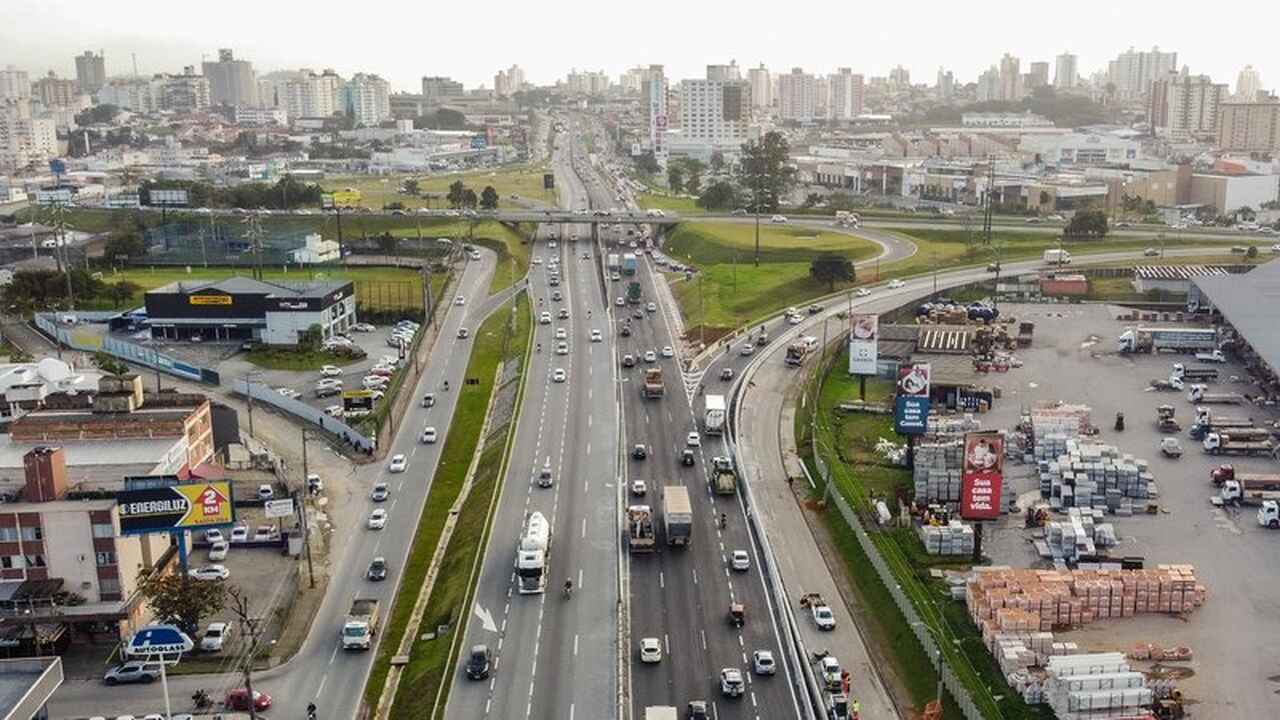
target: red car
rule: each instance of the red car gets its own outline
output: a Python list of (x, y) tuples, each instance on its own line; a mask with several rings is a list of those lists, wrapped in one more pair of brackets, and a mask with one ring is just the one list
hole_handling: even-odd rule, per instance
[[(225, 699), (225, 705), (228, 710), (248, 711), (248, 691), (244, 688), (236, 688), (228, 692)], [(270, 708), (272, 704), (272, 698), (267, 694), (256, 691), (253, 692), (255, 711), (264, 711)]]

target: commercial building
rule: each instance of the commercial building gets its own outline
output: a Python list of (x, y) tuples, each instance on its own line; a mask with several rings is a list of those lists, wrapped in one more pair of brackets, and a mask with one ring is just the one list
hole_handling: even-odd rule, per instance
[(748, 78), (751, 88), (752, 108), (763, 109), (771, 107), (773, 103), (772, 81), (769, 70), (762, 64), (757, 67), (748, 70)]
[[(745, 81), (695, 80), (681, 81), (680, 133), (671, 137), (671, 152), (691, 155), (707, 160), (714, 151), (733, 152), (745, 141), (750, 117), (750, 86)], [(676, 147), (678, 136), (680, 148)]]
[(1141, 154), (1141, 143), (1135, 139), (1108, 134), (1076, 132), (1064, 134), (1042, 135), (1026, 135), (1019, 139), (1019, 151), (1030, 159), (1048, 165), (1086, 166), (1093, 165), (1122, 165), (1137, 160)]
[(962, 126), (966, 128), (1009, 128), (1014, 129), (1037, 128), (1051, 128), (1056, 126), (1050, 119), (1027, 111), (1023, 113), (987, 113), (967, 112), (962, 114)]
[(46, 76), (39, 79), (35, 84), (34, 98), (40, 101), (46, 108), (63, 108), (76, 106), (78, 94), (76, 81), (57, 77), (51, 69)]
[(1252, 152), (1273, 152), (1280, 151), (1280, 102), (1273, 99), (1265, 102), (1238, 102), (1222, 103), (1219, 110), (1217, 133), (1217, 144), (1220, 149), (1229, 151)]
[(433, 76), (431, 77), (423, 77), (421, 84), (423, 96), (428, 103), (437, 103), (445, 99), (457, 97), (464, 94), (463, 84), (447, 77)]
[(1234, 99), (1238, 102), (1250, 103), (1256, 101), (1261, 90), (1261, 80), (1260, 73), (1251, 65), (1246, 65), (1238, 74)]
[(355, 126), (375, 127), (383, 121), (391, 118), (390, 101), (389, 103), (390, 83), (375, 74), (356, 73), (345, 85), (342, 93), (346, 113), (352, 117)]
[(211, 85), (208, 77), (196, 74), (193, 66), (187, 66), (182, 75), (157, 75), (154, 81), (158, 84), (160, 97), (159, 102), (160, 109), (182, 113), (203, 112), (211, 106)]
[(1267, 262), (1242, 275), (1196, 277), (1192, 279), (1193, 286), (1187, 301), (1220, 313), (1224, 323), (1234, 329), (1239, 341), (1235, 350), (1248, 367), (1256, 368), (1263, 377), (1263, 391), (1271, 400), (1280, 395), (1280, 334), (1275, 331), (1280, 324), (1280, 263)]
[(710, 81), (727, 82), (736, 82), (742, 79), (739, 67), (736, 65), (736, 61), (731, 61), (729, 65), (718, 64), (708, 64), (706, 67), (706, 79)]
[(865, 92), (864, 79), (862, 75), (852, 73), (851, 68), (840, 68), (837, 72), (828, 77), (828, 89), (827, 116), (832, 119), (844, 121), (850, 121), (863, 113), (865, 102)]
[(305, 265), (337, 262), (340, 258), (340, 246), (336, 241), (324, 240), (320, 234), (312, 233), (305, 236), (303, 246), (290, 252), (292, 262)]
[(1114, 85), (1117, 96), (1123, 99), (1133, 99), (1145, 97), (1150, 92), (1152, 83), (1177, 70), (1177, 52), (1161, 52), (1157, 46), (1150, 51), (1136, 51), (1132, 48), (1118, 56), (1116, 60), (1108, 62), (1107, 81)]
[(1049, 86), (1049, 62), (1031, 62), (1029, 70), (1024, 81), (1025, 89), (1029, 90), (1035, 88)]
[(1055, 58), (1054, 88), (1059, 89), (1071, 89), (1077, 86), (1078, 70), (1078, 59), (1076, 55), (1069, 53), (1062, 53)]
[(257, 127), (278, 126), (282, 127), (288, 125), (288, 117), (286, 109), (270, 107), (258, 108), (236, 107), (234, 113), (234, 120), (237, 125)]
[(44, 720), (49, 717), (47, 703), (65, 679), (60, 657), (35, 657), (29, 658), (0, 660), (0, 720)]
[(789, 73), (779, 76), (779, 113), (782, 120), (786, 121), (809, 122), (815, 119), (817, 102), (817, 88), (814, 76), (805, 72), (797, 66)]
[(90, 50), (86, 50), (84, 53), (75, 57), (76, 77), (80, 92), (90, 94), (96, 93), (106, 82), (105, 56), (102, 52), (95, 54)]
[(1225, 84), (1213, 83), (1209, 76), (1169, 73), (1152, 82), (1148, 105), (1148, 118), (1151, 125), (1161, 134), (1175, 140), (1186, 140), (1201, 136), (1216, 137), (1219, 107), (1227, 98), (1227, 88)]
[(354, 286), (349, 282), (325, 281), (303, 284), (268, 283), (243, 277), (235, 277), (213, 282), (176, 282), (147, 292), (145, 298), (148, 321), (153, 337), (167, 339), (256, 340), (273, 345), (297, 345), (299, 334), (316, 324), (325, 338), (347, 331), (356, 321)]
[(1216, 208), (1220, 213), (1229, 214), (1246, 207), (1256, 209), (1267, 203), (1280, 200), (1280, 176), (1256, 174), (1232, 175), (1200, 173), (1193, 173), (1190, 186), (1190, 202), (1194, 204)]
[(668, 84), (665, 77), (663, 65), (654, 64), (646, 68), (641, 84), (641, 92), (640, 111), (646, 122), (648, 135), (648, 148), (663, 163), (667, 153), (666, 135), (668, 127)]
[(219, 49), (217, 61), (204, 62), (202, 67), (203, 73), (209, 80), (211, 103), (217, 105), (237, 105), (255, 106), (259, 104), (256, 76), (251, 62), (243, 60), (235, 60), (232, 49)]
[(1006, 52), (999, 63), (1000, 83), (1000, 93), (998, 99), (1006, 102), (1017, 101), (1021, 99), (1024, 91), (1022, 74), (1020, 72), (1020, 59)]
[(911, 84), (910, 75), (910, 71), (902, 65), (898, 65), (891, 69), (888, 76), (888, 81), (890, 85), (898, 89), (902, 89), (909, 88)]

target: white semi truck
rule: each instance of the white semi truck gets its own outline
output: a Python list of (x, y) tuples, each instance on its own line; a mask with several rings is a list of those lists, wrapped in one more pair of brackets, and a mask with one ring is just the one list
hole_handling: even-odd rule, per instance
[(520, 594), (534, 594), (544, 592), (547, 584), (547, 568), (550, 546), (550, 531), (546, 518), (539, 512), (534, 512), (529, 516), (517, 546), (515, 566), (518, 579), (518, 590)]
[(705, 398), (704, 431), (710, 435), (721, 435), (724, 430), (727, 406), (725, 396), (708, 394)]

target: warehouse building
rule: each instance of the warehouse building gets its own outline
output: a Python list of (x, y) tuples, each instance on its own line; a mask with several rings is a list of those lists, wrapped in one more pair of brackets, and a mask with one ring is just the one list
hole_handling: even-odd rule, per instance
[(1221, 315), (1221, 322), (1234, 330), (1239, 340), (1233, 349), (1244, 364), (1260, 381), (1266, 398), (1273, 400), (1280, 399), (1280, 334), (1275, 330), (1280, 322), (1280, 262), (1271, 261), (1241, 275), (1193, 277), (1193, 289), (1188, 298), (1188, 308), (1207, 308)]
[(317, 324), (324, 338), (347, 332), (356, 321), (354, 286), (350, 281), (321, 281), (302, 284), (265, 282), (243, 277), (234, 277), (212, 282), (175, 282), (148, 292), (145, 297), (148, 325), (154, 338), (169, 340), (234, 341), (255, 340), (271, 345), (296, 345), (300, 333)]

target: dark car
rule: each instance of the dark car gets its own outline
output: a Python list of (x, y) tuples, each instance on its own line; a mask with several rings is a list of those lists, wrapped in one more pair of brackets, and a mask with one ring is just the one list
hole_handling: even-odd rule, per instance
[(681, 452), (681, 464), (686, 467), (695, 465), (695, 459), (692, 450), (686, 449)]
[(382, 581), (386, 579), (388, 574), (387, 564), (385, 558), (379, 557), (375, 557), (369, 567), (366, 576), (369, 581)]
[(688, 702), (688, 720), (708, 720), (707, 702), (700, 700)]
[(632, 329), (630, 324), (624, 324), (620, 330), (621, 336), (625, 337), (629, 337), (632, 333)]
[(471, 648), (467, 663), (465, 668), (466, 676), (472, 680), (482, 680), (490, 677), (491, 667), (491, 652), (486, 645), (476, 645)]
[(646, 446), (642, 444), (637, 444), (633, 447), (632, 454), (632, 458), (638, 460), (644, 460), (648, 454), (648, 450)]

